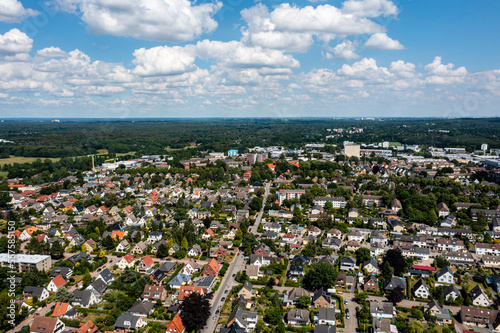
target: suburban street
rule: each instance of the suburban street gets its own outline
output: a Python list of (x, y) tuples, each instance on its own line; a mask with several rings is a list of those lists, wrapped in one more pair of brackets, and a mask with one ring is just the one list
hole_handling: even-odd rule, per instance
[(358, 323), (356, 317), (356, 307), (359, 305), (354, 301), (355, 295), (354, 293), (345, 293), (342, 296), (345, 298), (343, 299), (348, 301), (348, 305), (345, 305), (345, 309), (349, 309), (350, 317), (350, 319), (348, 319), (344, 316), (345, 327), (344, 332), (349, 333), (356, 333), (358, 328)]
[[(241, 252), (239, 256), (237, 255), (230, 264), (229, 268), (221, 282), (220, 287), (214, 295), (211, 305), (211, 312), (210, 317), (202, 333), (210, 333), (214, 332), (219, 318), (219, 314), (215, 315), (220, 305), (222, 307), (226, 300), (227, 295), (224, 291), (228, 290), (229, 291), (233, 286), (239, 284), (234, 279), (234, 275), (238, 272), (244, 270), (245, 265), (244, 256)], [(263, 197), (263, 205), (257, 215), (255, 224), (249, 228), (249, 232), (251, 232), (257, 236), (258, 234), (258, 227), (261, 222), (270, 187), (270, 183), (266, 183), (265, 188), (265, 193)], [(221, 300), (224, 296), (224, 301)], [(214, 316), (216, 316), (214, 320)]]

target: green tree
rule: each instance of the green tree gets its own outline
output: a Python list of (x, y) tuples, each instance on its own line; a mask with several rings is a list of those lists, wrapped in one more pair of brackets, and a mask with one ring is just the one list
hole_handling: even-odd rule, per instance
[(283, 314), (283, 309), (280, 307), (273, 306), (267, 310), (264, 316), (264, 320), (268, 323), (273, 325), (277, 325), (278, 323), (282, 322)]
[(442, 268), (450, 265), (450, 263), (448, 259), (444, 257), (440, 256), (434, 260), (434, 263), (433, 263), (436, 268), (440, 269)]
[(84, 285), (87, 285), (91, 283), (92, 279), (92, 278), (89, 272), (87, 271), (84, 276), (82, 281)]
[(361, 247), (355, 251), (355, 255), (357, 260), (357, 263), (361, 264), (371, 258), (371, 254), (369, 249), (364, 247)]
[(64, 252), (64, 248), (61, 243), (60, 241), (56, 240), (52, 245), (50, 249), (50, 251), (51, 255), (55, 258), (62, 258)]
[(405, 259), (402, 254), (402, 252), (400, 248), (395, 248), (397, 249), (392, 249), (388, 250), (384, 256), (383, 263), (388, 262), (393, 269), (394, 271), (394, 275), (399, 276), (401, 276), (404, 271), (406, 270), (407, 264)]
[(388, 298), (388, 300), (394, 304), (396, 304), (402, 301), (404, 297), (404, 294), (403, 289), (399, 288), (401, 287), (396, 287), (389, 295), (387, 298)]
[(305, 275), (303, 281), (304, 285), (310, 289), (315, 289), (319, 288), (323, 286), (331, 287), (336, 281), (337, 273), (334, 269), (332, 265), (327, 263), (323, 263), (314, 263)]
[(423, 333), (424, 331), (423, 325), (422, 322), (418, 321), (411, 321), (408, 325), (408, 333)]
[(186, 237), (185, 237), (183, 237), (181, 244), (181, 249), (187, 249), (188, 245), (189, 247), (188, 242)]
[(306, 296), (300, 296), (298, 299), (299, 307), (303, 309), (304, 309), (308, 308), (311, 303), (311, 301), (310, 297)]
[(157, 251), (157, 257), (162, 258), (168, 256), (168, 246), (164, 244), (160, 244)]
[(73, 294), (66, 288), (64, 287), (62, 287), (58, 289), (54, 297), (54, 301), (57, 302), (61, 302), (70, 303), (74, 298)]

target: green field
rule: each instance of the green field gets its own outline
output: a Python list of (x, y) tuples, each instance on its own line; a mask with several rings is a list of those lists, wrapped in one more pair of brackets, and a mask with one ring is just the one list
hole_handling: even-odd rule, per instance
[[(7, 164), (22, 163), (30, 163), (35, 161), (40, 158), (43, 162), (43, 160), (48, 159), (44, 157), (16, 157), (12, 156), (9, 158), (0, 159), (0, 166), (2, 166)], [(51, 160), (54, 162), (60, 160), (60, 158), (49, 158)]]

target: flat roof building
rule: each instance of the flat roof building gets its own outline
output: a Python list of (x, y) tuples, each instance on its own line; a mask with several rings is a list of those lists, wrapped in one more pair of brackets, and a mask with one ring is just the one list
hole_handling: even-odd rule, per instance
[(15, 254), (10, 255), (6, 253), (0, 253), (0, 265), (3, 267), (12, 267), (13, 271), (15, 268), (20, 273), (32, 271), (36, 268), (40, 271), (49, 271), (52, 265), (51, 261), (51, 257), (48, 255), (37, 255)]

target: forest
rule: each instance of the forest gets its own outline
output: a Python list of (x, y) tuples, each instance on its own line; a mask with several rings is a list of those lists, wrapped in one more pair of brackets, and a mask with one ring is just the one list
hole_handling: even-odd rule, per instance
[[(0, 139), (14, 142), (0, 142), (0, 159), (12, 156), (23, 157), (56, 158), (84, 156), (95, 154), (104, 149), (114, 158), (117, 154), (133, 153), (137, 155), (149, 154), (170, 155), (183, 159), (196, 156), (198, 151), (226, 151), (230, 149), (238, 149), (241, 154), (256, 146), (265, 146), (278, 145), (288, 148), (299, 148), (309, 143), (322, 143), (341, 146), (345, 140), (357, 142), (374, 143), (385, 141), (439, 147), (464, 147), (470, 152), (479, 149), (484, 142), (493, 148), (500, 148), (500, 118), (482, 119), (390, 119), (366, 120), (344, 119), (246, 119), (186, 119), (90, 120), (64, 120), (60, 122), (42, 121), (4, 121), (0, 123)], [(332, 132), (326, 130), (337, 128), (363, 128), (363, 133), (345, 134), (327, 138)]]

